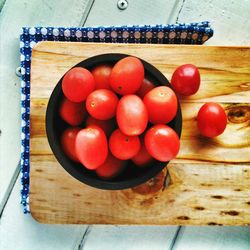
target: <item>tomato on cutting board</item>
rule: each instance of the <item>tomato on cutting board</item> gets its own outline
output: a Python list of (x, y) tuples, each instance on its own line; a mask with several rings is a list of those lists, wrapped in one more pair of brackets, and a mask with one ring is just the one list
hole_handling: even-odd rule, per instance
[(154, 124), (164, 124), (169, 122), (176, 116), (178, 105), (177, 98), (173, 90), (170, 88), (166, 86), (159, 86), (149, 91), (144, 97), (143, 101), (148, 111), (149, 121)]
[(109, 180), (119, 175), (123, 170), (126, 164), (126, 161), (125, 161), (115, 158), (110, 152), (105, 162), (100, 166), (96, 169), (96, 173), (100, 178), (105, 180)]
[(215, 137), (223, 133), (226, 127), (227, 123), (227, 118), (226, 114), (224, 110), (220, 105), (216, 103), (211, 102), (204, 104), (200, 109), (197, 118), (198, 128), (201, 134), (207, 137)]
[(76, 137), (76, 141), (75, 146), (77, 156), (80, 162), (88, 169), (93, 170), (97, 168), (102, 165), (105, 161), (108, 155), (108, 144), (106, 136), (102, 129), (96, 126), (90, 126), (86, 128), (79, 131)]
[(138, 58), (130, 56), (128, 56), (118, 61), (114, 66), (111, 72), (110, 77), (110, 84), (113, 90), (117, 93), (121, 95), (133, 94), (134, 93), (139, 90), (140, 87), (144, 78), (144, 68), (142, 63)]
[(111, 75), (112, 66), (105, 64), (95, 67), (92, 71), (91, 71), (94, 77), (96, 86), (96, 89), (109, 89), (110, 91), (111, 87), (109, 81), (110, 73)]
[(95, 88), (95, 80), (91, 72), (84, 68), (80, 67), (75, 67), (68, 71), (64, 76), (62, 82), (62, 90), (67, 99), (68, 99), (73, 102), (83, 102), (87, 97)]
[(147, 150), (151, 156), (159, 161), (166, 162), (171, 160), (176, 157), (179, 151), (180, 145), (179, 137), (173, 129), (166, 125), (160, 124), (152, 126), (147, 132), (146, 131), (144, 142), (145, 140), (145, 146)]
[(174, 72), (172, 76), (171, 83), (174, 89), (177, 93), (182, 95), (187, 96), (195, 94), (198, 90), (200, 86), (200, 74), (198, 69), (195, 65), (189, 64), (184, 64), (186, 65), (179, 66)]
[(83, 122), (87, 115), (87, 113), (84, 102), (78, 103), (72, 102), (65, 98), (64, 98), (61, 103), (59, 110), (59, 114), (62, 119), (66, 122), (72, 126), (77, 126), (79, 125)]
[(117, 158), (122, 160), (126, 160), (131, 158), (135, 156), (139, 151), (141, 146), (140, 144), (140, 140), (138, 136), (129, 136), (122, 133), (120, 129), (116, 129), (111, 135), (109, 141), (109, 147), (112, 154)]
[(118, 104), (117, 109), (116, 115), (117, 123), (120, 129), (124, 134), (133, 136), (134, 135), (138, 135), (142, 134), (145, 130), (147, 126), (148, 120), (148, 112), (143, 102), (138, 96), (134, 95), (126, 95), (121, 98)]
[(75, 145), (76, 137), (78, 133), (81, 129), (82, 128), (75, 127), (71, 127), (69, 128), (68, 128), (62, 133), (61, 138), (61, 145), (65, 154), (72, 160), (76, 162), (79, 162), (78, 158), (76, 154)]

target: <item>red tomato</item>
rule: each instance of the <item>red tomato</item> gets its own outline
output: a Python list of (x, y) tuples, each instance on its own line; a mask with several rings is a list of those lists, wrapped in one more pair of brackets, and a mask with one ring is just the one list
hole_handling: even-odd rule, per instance
[(125, 166), (126, 161), (123, 161), (116, 158), (111, 154), (109, 154), (105, 162), (100, 166), (96, 169), (96, 173), (101, 179), (108, 180), (113, 178), (117, 176), (121, 173)]
[(76, 147), (76, 153), (79, 160), (87, 169), (93, 170), (97, 168), (102, 165), (105, 161), (107, 157), (108, 153), (108, 146), (107, 139), (102, 129), (96, 126), (91, 127), (90, 125), (90, 127), (80, 130), (77, 135), (76, 140), (75, 149)]
[(62, 83), (62, 90), (64, 94), (70, 101), (75, 102), (80, 102), (84, 101), (87, 97), (95, 88), (95, 81), (93, 76), (87, 69), (79, 67), (75, 67), (68, 71), (63, 78)]
[(64, 152), (70, 159), (74, 161), (79, 162), (78, 158), (77, 157), (75, 149), (75, 144), (77, 133), (82, 129), (75, 127), (71, 127), (67, 129), (66, 129), (63, 133), (61, 137), (61, 144)]
[(133, 157), (139, 152), (140, 148), (140, 141), (138, 136), (128, 136), (124, 134), (118, 129), (111, 134), (109, 141), (109, 147), (112, 154), (117, 158), (122, 160), (126, 160), (131, 158)]
[(227, 122), (227, 118), (226, 114), (224, 110), (219, 104), (210, 102), (203, 105), (200, 109), (198, 113), (197, 120), (199, 129), (201, 134), (207, 137), (215, 137), (221, 134), (222, 134), (226, 127)]
[(109, 79), (112, 68), (110, 65), (100, 65), (96, 67), (92, 70), (92, 73), (94, 77), (96, 85), (96, 89), (111, 89), (109, 82)]
[(86, 121), (86, 125), (87, 127), (92, 125), (99, 126), (104, 132), (108, 137), (111, 134), (115, 127), (115, 121), (113, 119), (109, 120), (99, 120), (94, 118), (90, 116), (89, 116)]
[(86, 107), (85, 109), (85, 105), (82, 101), (82, 103), (75, 103), (70, 101), (65, 98), (64, 98), (59, 109), (59, 114), (61, 118), (69, 124), (73, 126), (77, 126), (83, 122), (87, 114)]
[(134, 163), (136, 165), (139, 167), (143, 167), (149, 165), (154, 160), (150, 154), (148, 152), (145, 146), (144, 139), (142, 139), (141, 142), (141, 146), (140, 150), (137, 155), (136, 155), (131, 159)]
[(144, 78), (144, 68), (142, 63), (139, 59), (135, 57), (129, 56), (118, 61), (114, 66), (111, 72), (110, 79), (110, 84), (113, 90), (119, 94), (122, 95), (132, 94), (139, 90), (140, 87)]
[(119, 100), (117, 96), (112, 91), (105, 89), (98, 89), (100, 90), (96, 90), (90, 94), (87, 98), (86, 103), (86, 108), (90, 115), (97, 119), (102, 120), (107, 120), (112, 118), (115, 116), (116, 112), (117, 105)]
[(159, 161), (166, 162), (174, 158), (178, 153), (180, 147), (180, 143), (179, 138), (175, 131), (173, 129), (166, 125), (160, 124), (152, 126), (146, 133), (145, 138), (145, 144), (146, 148), (150, 155)]
[(162, 124), (170, 122), (176, 115), (178, 105), (177, 98), (174, 92), (171, 88), (164, 86), (160, 86), (153, 89), (146, 94), (143, 100), (144, 103), (148, 111), (149, 119), (150, 122), (154, 124)]
[(146, 108), (143, 102), (138, 96), (134, 95), (126, 95), (121, 98), (118, 104), (117, 109), (116, 116), (118, 125), (120, 129), (124, 134), (133, 136), (134, 135), (138, 135), (143, 133), (146, 128), (148, 121), (148, 113)]
[(136, 93), (136, 95), (140, 96), (138, 97), (144, 98), (145, 95), (151, 90), (156, 87), (152, 82), (147, 79), (144, 79), (140, 88)]
[(176, 92), (182, 95), (187, 96), (195, 94), (198, 90), (200, 85), (200, 74), (198, 69), (195, 65), (189, 64), (184, 64), (186, 65), (179, 66), (174, 72), (172, 76), (171, 83), (173, 87)]

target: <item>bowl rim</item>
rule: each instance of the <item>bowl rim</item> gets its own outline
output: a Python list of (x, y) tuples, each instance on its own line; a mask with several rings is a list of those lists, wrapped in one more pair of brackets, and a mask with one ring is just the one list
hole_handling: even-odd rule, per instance
[[(55, 118), (55, 112), (58, 108), (58, 103), (54, 101), (63, 96), (62, 89), (62, 80), (67, 71), (61, 78), (57, 83), (52, 92), (49, 98), (46, 110), (45, 124), (47, 137), (50, 147), (55, 157), (61, 166), (72, 176), (76, 179), (83, 183), (93, 187), (105, 190), (120, 190), (134, 187), (144, 183), (154, 177), (158, 174), (166, 167), (169, 162), (160, 162), (158, 161), (154, 162), (154, 167), (148, 168), (148, 171), (141, 176), (132, 179), (119, 181), (106, 180), (100, 179), (90, 175), (86, 175), (83, 171), (75, 166), (76, 164), (70, 160), (62, 151), (60, 143), (55, 133), (54, 123), (52, 122)], [(131, 55), (119, 53), (109, 53), (107, 54), (102, 54), (90, 57), (78, 63), (74, 66), (69, 69), (69, 70), (76, 67), (83, 67), (89, 69), (100, 64), (114, 63), (121, 59)], [(157, 80), (159, 86), (167, 86), (173, 89), (166, 77), (155, 67), (151, 64), (138, 57), (144, 65), (145, 72), (149, 73), (154, 76)], [(171, 121), (175, 121), (173, 128), (177, 134), (179, 138), (181, 137), (182, 125), (182, 115), (179, 100), (177, 95), (178, 107), (176, 117)]]

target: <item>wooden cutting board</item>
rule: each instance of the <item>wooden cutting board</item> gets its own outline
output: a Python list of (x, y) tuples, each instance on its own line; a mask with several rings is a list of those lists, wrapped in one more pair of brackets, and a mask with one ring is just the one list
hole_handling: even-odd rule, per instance
[[(41, 42), (33, 49), (31, 73), (31, 140), (30, 201), (30, 207), (32, 216), (41, 223), (98, 224), (148, 224), (181, 225), (250, 225), (250, 47), (229, 47), (169, 45), (77, 43), (49, 42)], [(136, 188), (119, 191), (111, 191), (99, 190), (88, 186), (71, 177), (60, 165), (55, 158), (48, 143), (45, 130), (45, 113), (49, 97), (56, 84), (65, 72), (76, 64), (85, 59), (102, 53), (123, 53), (137, 56), (156, 66), (169, 80), (176, 66), (187, 63), (192, 63), (199, 67), (201, 75), (201, 86), (199, 91), (196, 95), (180, 100), (183, 114), (183, 127), (181, 141), (181, 149), (177, 159), (173, 160), (159, 176)], [(213, 139), (204, 138), (197, 132), (196, 117), (197, 113), (202, 104), (209, 101), (214, 101), (219, 103), (225, 108), (228, 118), (227, 128), (221, 136)], [(171, 182), (166, 186), (165, 181), (168, 171)]]

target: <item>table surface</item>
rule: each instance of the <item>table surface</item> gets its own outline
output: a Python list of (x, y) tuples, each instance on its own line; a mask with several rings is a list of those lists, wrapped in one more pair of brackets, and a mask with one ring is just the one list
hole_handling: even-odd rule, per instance
[(19, 177), (20, 169), (20, 81), (15, 72), (19, 64), (19, 35), (21, 26), (84, 26), (107, 25), (140, 24), (158, 24), (210, 20), (215, 31), (214, 37), (205, 44), (210, 45), (249, 45), (250, 37), (250, 1), (246, 0), (237, 1), (219, 0), (200, 1), (196, 0), (158, 0), (154, 1), (136, 0), (128, 0), (128, 8), (124, 10), (117, 9), (117, 0), (108, 0), (104, 1), (98, 0), (45, 0), (41, 1), (35, 0), (0, 0), (0, 114), (0, 249), (109, 249), (220, 249), (250, 249), (250, 227), (189, 227), (167, 226), (108, 226), (84, 225), (72, 226), (39, 224), (29, 215), (24, 215), (20, 203), (20, 181)]

